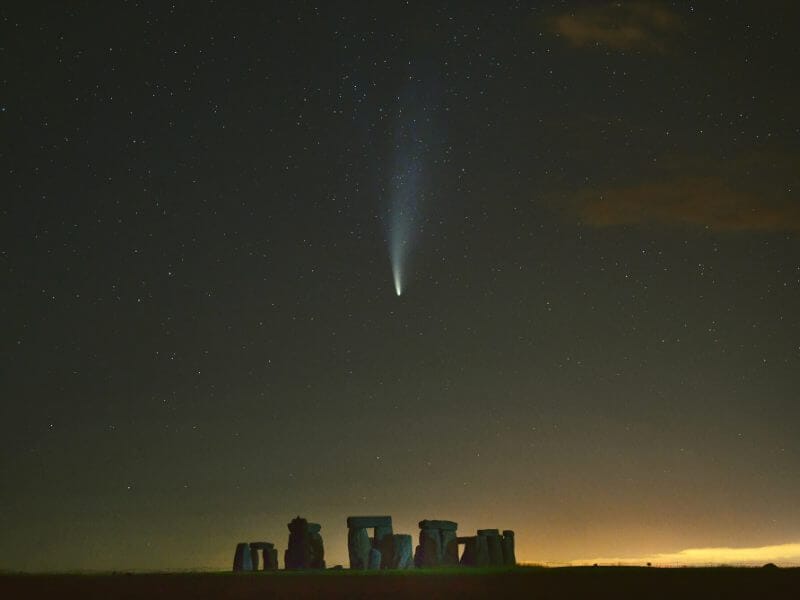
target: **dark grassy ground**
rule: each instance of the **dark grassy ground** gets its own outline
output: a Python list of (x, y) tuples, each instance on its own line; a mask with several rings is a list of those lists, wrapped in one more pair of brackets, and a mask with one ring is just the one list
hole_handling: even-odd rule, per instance
[(313, 598), (412, 598), (416, 599), (509, 598), (555, 599), (572, 598), (677, 598), (727, 599), (732, 598), (800, 598), (800, 569), (722, 568), (677, 568), (671, 569), (616, 567), (535, 568), (523, 567), (509, 570), (415, 570), (403, 572), (351, 572), (347, 571), (247, 573), (119, 574), (77, 575), (68, 574), (36, 575), (0, 574), (0, 599), (44, 598), (53, 599), (77, 598), (90, 599), (168, 598), (174, 600), (214, 598), (232, 599)]

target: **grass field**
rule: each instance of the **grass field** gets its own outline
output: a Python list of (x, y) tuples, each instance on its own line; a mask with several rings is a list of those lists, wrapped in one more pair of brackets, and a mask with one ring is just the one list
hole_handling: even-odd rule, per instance
[(800, 569), (709, 568), (566, 567), (562, 568), (521, 567), (512, 569), (493, 569), (413, 570), (401, 572), (352, 572), (348, 571), (239, 573), (67, 574), (38, 575), (0, 574), (0, 599), (46, 598), (56, 600), (71, 598), (91, 599), (168, 598), (172, 600), (218, 598), (224, 599), (321, 598), (412, 598), (416, 599), (509, 598), (556, 599), (569, 598), (701, 598), (705, 599), (726, 598), (800, 598)]

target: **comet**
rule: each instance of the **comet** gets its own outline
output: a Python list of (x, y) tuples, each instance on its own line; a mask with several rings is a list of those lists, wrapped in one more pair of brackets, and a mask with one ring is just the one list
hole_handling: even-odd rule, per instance
[(391, 184), (390, 208), (388, 232), (389, 255), (396, 296), (401, 296), (405, 288), (408, 264), (412, 250), (415, 244), (420, 225), (418, 212), (419, 180), (421, 173), (421, 167), (419, 158), (411, 155), (401, 157), (405, 164), (396, 167)]
[(436, 138), (433, 125), (439, 86), (436, 77), (421, 76), (419, 72), (426, 73), (435, 71), (423, 62), (419, 65), (409, 62), (410, 68), (403, 91), (397, 97), (394, 137), (392, 148), (392, 160), (385, 188), (388, 205), (385, 222), (387, 231), (388, 251), (395, 292), (398, 298), (405, 292), (409, 279), (410, 264), (424, 226), (421, 209), (426, 203), (426, 192), (429, 176), (427, 166), (431, 160), (431, 147), (436, 145), (430, 141)]
[(393, 277), (396, 294), (399, 298), (402, 294), (402, 289), (401, 270), (398, 268), (393, 266)]
[(428, 147), (423, 137), (417, 133), (418, 124), (416, 119), (409, 119), (399, 124), (394, 147), (394, 159), (389, 186), (389, 203), (387, 225), (388, 250), (395, 291), (398, 297), (402, 295), (406, 287), (410, 261), (423, 225), (420, 213), (420, 205), (425, 199), (424, 187), (425, 159)]

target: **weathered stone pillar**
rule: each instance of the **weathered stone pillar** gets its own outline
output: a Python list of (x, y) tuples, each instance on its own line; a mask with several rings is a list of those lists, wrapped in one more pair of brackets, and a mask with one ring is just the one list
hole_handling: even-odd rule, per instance
[(485, 567), (491, 564), (489, 551), (488, 548), (487, 537), (480, 535), (475, 536), (476, 550), (476, 554), (475, 567)]
[(456, 542), (465, 544), (464, 551), (459, 562), (463, 566), (473, 567), (477, 566), (477, 536), (470, 536), (468, 537), (458, 537)]
[(369, 570), (379, 570), (381, 567), (382, 556), (381, 552), (377, 549), (373, 547), (369, 550), (368, 567)]
[(278, 550), (274, 548), (268, 548), (264, 550), (264, 570), (278, 570)]
[(368, 569), (369, 553), (372, 546), (366, 528), (350, 528), (348, 531), (348, 550), (351, 569)]
[(236, 549), (233, 564), (233, 571), (252, 571), (253, 569), (251, 549), (248, 543), (238, 543)]
[(420, 530), (419, 543), (416, 550), (414, 561), (416, 566), (422, 568), (439, 567), (442, 560), (441, 535), (439, 529), (426, 528)]
[(373, 548), (377, 549), (381, 553), (382, 561), (381, 568), (390, 568), (390, 565), (393, 561), (393, 531), (391, 526), (387, 527), (375, 527), (372, 543)]
[(442, 548), (442, 560), (441, 564), (444, 566), (456, 566), (459, 564), (458, 549), (457, 535), (455, 530), (440, 529)]
[(503, 565), (513, 566), (516, 565), (515, 550), (515, 544), (514, 531), (510, 530), (504, 530), (502, 533), (502, 543)]
[(310, 556), (308, 568), (317, 569), (325, 569), (324, 550), (324, 546), (322, 537), (320, 532), (321, 528), (321, 525), (316, 523), (309, 523), (309, 534)]
[(500, 566), (504, 564), (502, 548), (499, 530), (494, 529), (477, 530), (478, 537), (482, 536), (486, 538), (489, 560), (489, 564), (493, 566)]
[(392, 536), (393, 548), (391, 561), (388, 568), (393, 569), (407, 569), (413, 567), (412, 550), (412, 536), (407, 534), (395, 534)]

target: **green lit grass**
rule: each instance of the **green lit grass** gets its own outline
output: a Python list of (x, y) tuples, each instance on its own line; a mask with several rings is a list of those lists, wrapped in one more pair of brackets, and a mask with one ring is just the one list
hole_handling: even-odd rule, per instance
[(643, 598), (800, 598), (800, 569), (772, 569), (721, 567), (669, 568), (627, 567), (547, 567), (525, 566), (513, 568), (466, 568), (414, 569), (403, 571), (353, 571), (347, 570), (250, 572), (246, 573), (216, 572), (144, 573), (0, 574), (0, 598), (44, 598), (56, 600), (71, 598), (135, 598), (180, 600), (213, 598), (244, 599), (301, 598), (411, 598), (415, 600), (438, 599), (491, 598)]

